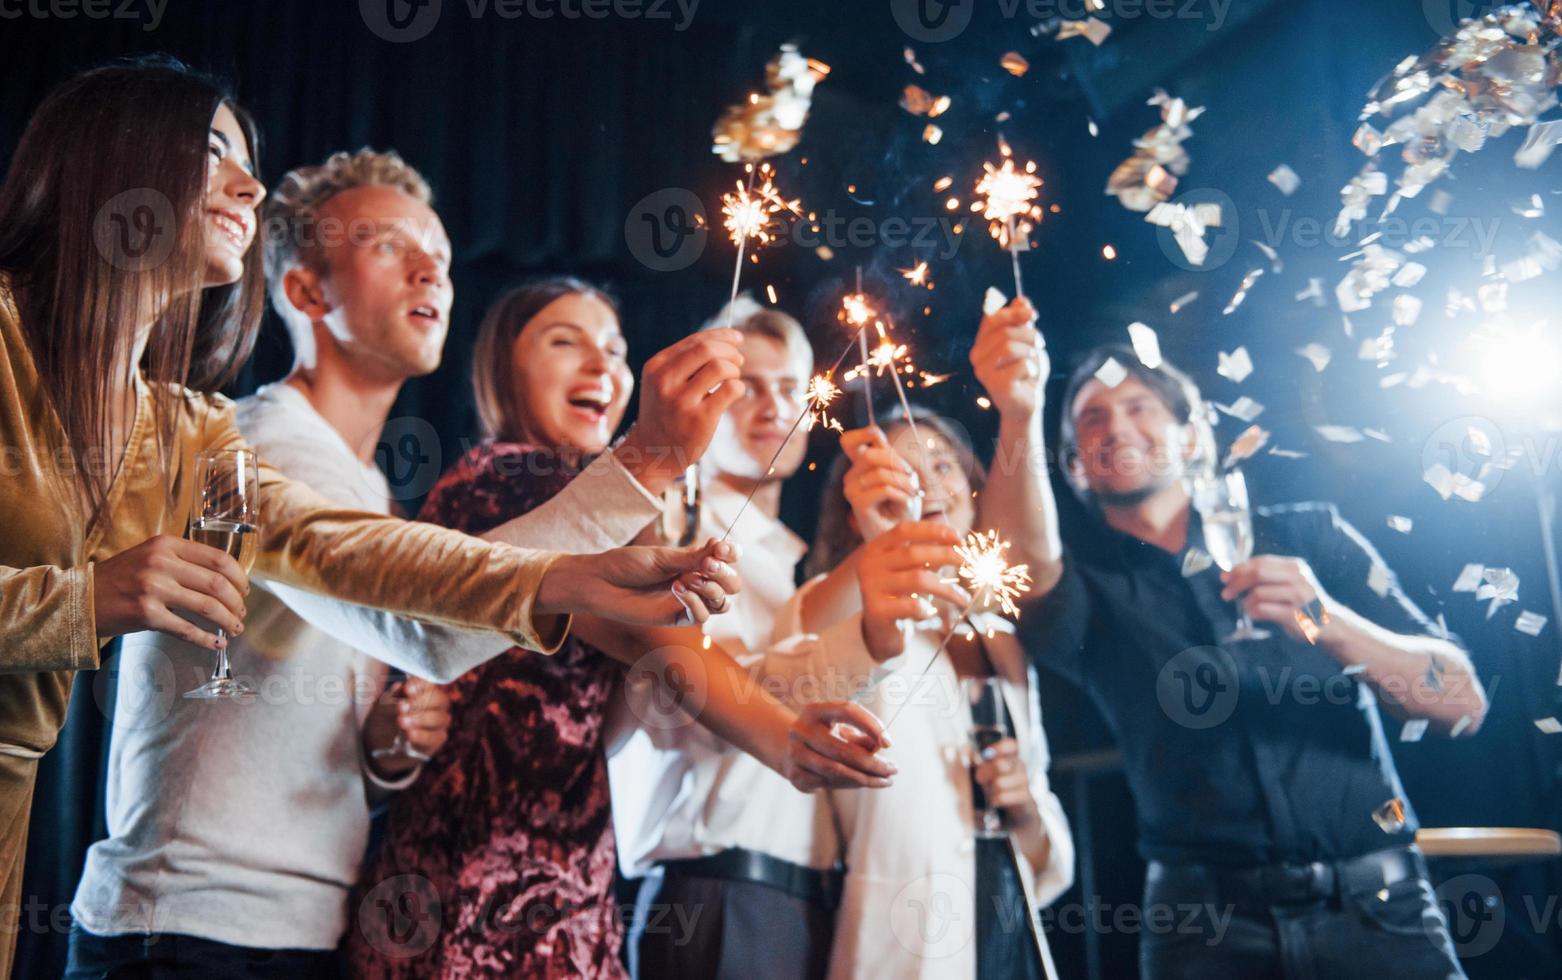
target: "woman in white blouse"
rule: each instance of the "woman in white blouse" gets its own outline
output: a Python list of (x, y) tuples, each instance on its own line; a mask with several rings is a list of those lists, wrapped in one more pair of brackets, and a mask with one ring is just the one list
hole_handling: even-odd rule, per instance
[[(978, 898), (987, 903), (987, 943), (1036, 943), (1033, 914), (1072, 885), (1074, 849), (1066, 818), (1046, 778), (1049, 759), (1030, 668), (1007, 620), (988, 611), (971, 616), (975, 628), (933, 656), (958, 611), (944, 607), (937, 615), (907, 628), (901, 655), (881, 661), (858, 700), (888, 724), (892, 745), (879, 755), (899, 769), (893, 786), (868, 792), (833, 791), (847, 871), (829, 972), (832, 978), (976, 977), (978, 955), (987, 964), (1005, 951), (978, 948)], [(1046, 363), (1027, 303), (1019, 302), (985, 318), (972, 352), (973, 366), (1001, 415), (997, 462), (989, 481), (959, 431), (940, 419), (919, 414), (915, 431), (902, 418), (887, 422), (884, 433), (871, 429), (848, 433), (841, 442), (848, 458), (838, 461), (824, 496), (812, 558), (814, 570), (823, 574), (806, 586), (799, 600), (802, 627), (808, 632), (863, 639), (863, 632), (827, 628), (851, 616), (860, 602), (856, 570), (877, 567), (858, 545), (915, 516), (946, 521), (963, 535), (979, 523), (1012, 542), (1010, 561), (1020, 562), (1056, 544), (1027, 521), (1047, 469), (1027, 458), (1032, 432), (1038, 433)], [(992, 863), (976, 859), (979, 816), (973, 802), (973, 775), (1002, 817), (1017, 859), (1022, 895), (1005, 896), (996, 881), (981, 880)], [(976, 760), (971, 747), (971, 717), (962, 679), (996, 676), (1014, 734)], [(830, 658), (850, 662), (853, 654), (831, 642)], [(876, 586), (870, 577), (861, 589), (872, 596)]]

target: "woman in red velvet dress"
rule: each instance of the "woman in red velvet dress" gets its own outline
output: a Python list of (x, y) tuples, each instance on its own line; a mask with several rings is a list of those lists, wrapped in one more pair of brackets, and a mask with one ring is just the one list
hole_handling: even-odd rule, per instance
[[(361, 917), (384, 927), (349, 930), (353, 972), (366, 977), (486, 976), (621, 977), (620, 928), (611, 894), (615, 853), (602, 732), (607, 705), (621, 671), (607, 656), (573, 636), (552, 658), (511, 650), (450, 684), (452, 721), (448, 743), (391, 807), (387, 836), (363, 878), (364, 904), (388, 901), (395, 907)], [(602, 452), (622, 418), (633, 383), (615, 308), (603, 294), (576, 280), (549, 280), (513, 291), (496, 304), (483, 325), (477, 360), (480, 413), (491, 440), (468, 452), (433, 488), (419, 518), (479, 535), (548, 501), (579, 472), (583, 455)]]
[[(617, 661), (577, 637), (591, 626), (580, 619), (565, 646), (550, 658), (513, 650), (452, 682), (450, 738), (415, 783), (392, 802), (387, 836), (362, 877), (346, 945), (351, 972), (362, 977), (622, 978), (622, 925), (612, 894), (615, 853), (603, 736), (608, 701), (623, 670)], [(420, 517), (477, 535), (545, 504), (578, 475), (585, 460), (604, 451), (623, 416), (632, 384), (615, 307), (602, 293), (575, 279), (554, 279), (510, 292), (489, 312), (477, 343), (474, 376), (478, 405), (489, 441), (471, 451), (434, 486)], [(686, 456), (698, 458), (730, 400), (718, 394), (737, 370), (721, 375), (699, 351), (737, 347), (730, 330), (681, 341), (648, 363), (641, 421), (612, 456), (642, 488), (625, 499), (622, 482), (590, 466), (586, 513), (550, 514), (548, 520), (588, 524), (600, 538), (609, 522), (639, 521), (630, 536), (659, 513), (656, 494)], [(716, 732), (786, 775), (800, 789), (885, 785), (891, 770), (873, 755), (881, 745), (881, 725), (860, 706), (838, 703), (811, 704), (796, 714), (762, 693), (735, 702), (712, 681), (701, 717)], [(742, 687), (739, 668), (718, 650), (680, 650), (691, 662), (667, 665)], [(703, 426), (702, 437), (680, 439), (675, 432)], [(836, 734), (840, 722), (861, 733), (850, 739)]]

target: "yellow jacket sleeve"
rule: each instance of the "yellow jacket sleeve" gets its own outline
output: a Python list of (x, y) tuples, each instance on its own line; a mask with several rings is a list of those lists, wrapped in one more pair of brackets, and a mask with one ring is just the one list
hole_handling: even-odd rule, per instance
[[(260, 539), (254, 572), (259, 576), (349, 602), (379, 608), (416, 620), (464, 628), (491, 630), (506, 635), (515, 645), (545, 653), (556, 652), (568, 632), (569, 617), (534, 617), (533, 605), (545, 571), (561, 555), (488, 542), (437, 526), (343, 507), (260, 461)], [(219, 413), (204, 448), (247, 448), (234, 420), (231, 402), (221, 398), (213, 402)]]
[(66, 568), (46, 565), (24, 568), (0, 567), (0, 674), (91, 668), (97, 666), (99, 645), (96, 635), (92, 593), (91, 565)]

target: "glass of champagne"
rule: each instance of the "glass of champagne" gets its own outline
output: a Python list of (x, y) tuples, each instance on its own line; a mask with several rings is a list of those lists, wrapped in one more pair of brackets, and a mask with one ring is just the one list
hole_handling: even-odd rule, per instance
[[(371, 758), (377, 761), (388, 758), (406, 758), (420, 763), (429, 761), (431, 757), (412, 746), (406, 733), (398, 728), (391, 745), (374, 748), (370, 753)], [(388, 670), (387, 685), (393, 687), (401, 685), (396, 694), (397, 701), (406, 700), (404, 687), (407, 676), (405, 672), (393, 667)]]
[(1006, 836), (1002, 811), (989, 803), (985, 791), (975, 778), (975, 767), (983, 761), (983, 752), (1012, 735), (1012, 729), (1003, 696), (1001, 681), (995, 676), (965, 678), (962, 683), (970, 711), (971, 725), (970, 738), (974, 753), (971, 779), (973, 808), (977, 817), (977, 838), (1000, 838)]
[[(251, 450), (206, 450), (198, 454), (195, 468), (198, 497), (187, 538), (221, 550), (233, 558), (247, 576), (255, 559), (258, 545), (259, 498), (257, 457)], [(205, 684), (184, 694), (184, 698), (214, 700), (248, 699), (255, 695), (255, 690), (232, 676), (228, 649), (226, 644), (217, 651), (217, 660), (211, 679)], [(226, 639), (226, 633), (219, 628), (218, 635)]]
[[(1235, 469), (1199, 479), (1195, 484), (1194, 503), (1200, 513), (1206, 549), (1217, 566), (1227, 572), (1251, 558), (1254, 546), (1251, 511), (1245, 480), (1241, 471)], [(1256, 627), (1238, 599), (1238, 625), (1224, 640), (1229, 641), (1266, 639), (1270, 632)]]

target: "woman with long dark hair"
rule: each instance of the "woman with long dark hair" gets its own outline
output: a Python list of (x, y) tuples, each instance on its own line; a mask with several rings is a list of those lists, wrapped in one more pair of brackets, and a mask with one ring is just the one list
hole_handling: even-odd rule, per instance
[[(251, 351), (261, 304), (256, 208), (264, 194), (253, 160), (257, 134), (246, 114), (220, 85), (175, 63), (164, 60), (96, 69), (65, 84), (40, 105), (23, 135), (0, 193), (0, 455), (7, 476), (0, 490), (0, 895), (4, 929), (15, 928), (27, 825), (37, 761), (52, 745), (63, 721), (74, 670), (98, 667), (101, 646), (115, 635), (154, 629), (218, 650), (225, 644), (218, 630), (242, 632), (247, 581), (238, 563), (224, 552), (182, 539), (191, 515), (195, 457), (204, 450), (244, 450), (229, 400), (209, 392), (225, 381)], [(559, 555), (489, 544), (439, 528), (341, 509), (261, 464), (256, 572), (284, 583), (433, 622), (500, 632), (532, 650), (552, 651), (563, 641), (569, 612), (588, 611), (661, 624), (706, 617), (737, 585), (713, 549), (624, 549), (595, 556)], [(12, 945), (0, 943), (0, 972), (8, 972)]]

